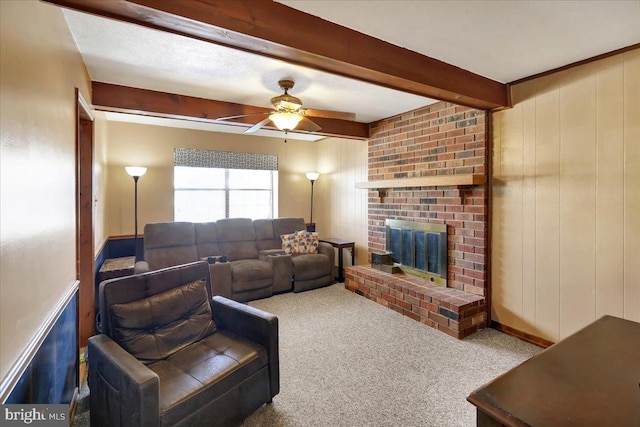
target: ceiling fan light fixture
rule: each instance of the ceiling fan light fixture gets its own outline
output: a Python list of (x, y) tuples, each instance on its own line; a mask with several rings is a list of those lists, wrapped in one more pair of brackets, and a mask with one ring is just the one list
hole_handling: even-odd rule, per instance
[(294, 129), (302, 119), (303, 117), (300, 113), (285, 112), (274, 112), (268, 117), (275, 125), (279, 129), (283, 131), (290, 131)]

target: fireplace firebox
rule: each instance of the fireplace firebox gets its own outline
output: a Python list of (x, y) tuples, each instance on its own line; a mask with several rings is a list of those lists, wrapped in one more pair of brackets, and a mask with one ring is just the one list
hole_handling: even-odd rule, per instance
[(441, 224), (423, 223), (410, 221), (387, 219), (385, 223), (386, 231), (386, 250), (392, 253), (393, 260), (404, 272), (422, 277), (435, 284), (446, 287), (447, 283), (447, 224)]

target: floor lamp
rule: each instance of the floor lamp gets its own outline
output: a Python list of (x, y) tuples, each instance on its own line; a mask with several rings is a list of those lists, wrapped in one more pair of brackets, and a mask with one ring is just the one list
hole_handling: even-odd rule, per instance
[(318, 179), (319, 175), (319, 173), (315, 172), (307, 172), (306, 175), (307, 179), (310, 180), (311, 184), (311, 198), (310, 221), (310, 226), (309, 226), (307, 231), (315, 231), (315, 224), (313, 221), (313, 209), (314, 187), (314, 182)]
[(148, 168), (142, 167), (133, 167), (129, 166), (124, 168), (128, 174), (133, 177), (134, 181), (135, 193), (134, 199), (135, 213), (135, 221), (134, 244), (134, 253), (136, 263), (139, 259), (138, 254), (138, 189), (138, 182), (139, 178), (145, 174)]

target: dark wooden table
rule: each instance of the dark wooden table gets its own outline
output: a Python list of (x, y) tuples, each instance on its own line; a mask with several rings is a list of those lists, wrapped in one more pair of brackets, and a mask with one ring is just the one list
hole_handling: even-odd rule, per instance
[(330, 237), (328, 238), (318, 239), (322, 242), (330, 243), (333, 247), (338, 249), (338, 275), (336, 278), (337, 281), (342, 283), (345, 280), (343, 260), (343, 249), (348, 248), (350, 249), (351, 255), (352, 265), (355, 265), (355, 243), (356, 242), (338, 238)]
[(604, 316), (588, 326), (545, 350), (470, 394), (467, 400), (477, 407), (478, 426), (549, 426), (640, 427), (640, 323), (609, 316)]

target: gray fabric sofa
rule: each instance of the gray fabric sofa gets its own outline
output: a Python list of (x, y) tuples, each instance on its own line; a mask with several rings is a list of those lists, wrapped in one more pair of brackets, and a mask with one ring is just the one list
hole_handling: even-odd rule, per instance
[(138, 262), (135, 268), (136, 273), (154, 270), (180, 264), (224, 256), (228, 262), (209, 263), (213, 294), (240, 301), (246, 301), (268, 297), (275, 293), (291, 291), (298, 292), (333, 284), (334, 249), (330, 244), (320, 242), (317, 254), (284, 254), (280, 235), (290, 234), (305, 229), (304, 218), (285, 218), (252, 220), (247, 218), (230, 218), (207, 223), (169, 222), (146, 224), (144, 232), (144, 261)]
[(198, 262), (141, 274), (103, 281), (99, 289), (100, 310), (103, 314), (103, 334), (90, 337), (88, 347), (91, 426), (226, 426), (237, 425), (263, 404), (271, 401), (279, 390), (278, 319), (271, 314), (219, 296), (212, 297), (207, 262)]

